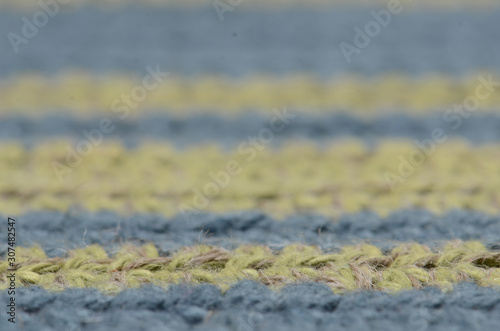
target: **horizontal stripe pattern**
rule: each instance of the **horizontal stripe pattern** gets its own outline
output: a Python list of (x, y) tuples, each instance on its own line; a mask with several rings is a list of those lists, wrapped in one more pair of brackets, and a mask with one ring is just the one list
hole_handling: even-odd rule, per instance
[[(452, 243), (435, 252), (418, 244), (400, 246), (385, 254), (375, 246), (344, 247), (340, 252), (327, 254), (312, 246), (294, 245), (273, 253), (269, 247), (255, 246), (244, 246), (230, 252), (220, 248), (207, 246), (187, 247), (169, 256), (159, 256), (157, 249), (152, 244), (141, 247), (126, 246), (110, 258), (101, 246), (93, 246), (68, 252), (68, 258), (49, 258), (38, 248), (26, 249), (18, 246), (15, 266), (18, 285), (31, 284), (54, 290), (60, 290), (70, 287), (92, 287), (111, 292), (130, 287), (138, 287), (144, 284), (209, 283), (225, 288), (241, 280), (254, 280), (270, 286), (276, 286), (300, 282), (324, 282), (336, 291), (350, 291), (358, 289), (372, 289), (392, 291), (429, 286), (445, 287), (457, 282), (472, 281), (481, 286), (500, 286), (500, 251), (489, 251), (480, 242)], [(8, 261), (0, 261), (0, 288), (8, 288), (7, 270), (9, 265)]]
[[(106, 330), (118, 328), (136, 330), (146, 325), (159, 329), (178, 330), (212, 330), (216, 331), (262, 329), (302, 331), (305, 327), (320, 331), (331, 330), (333, 324), (336, 330), (401, 330), (409, 327), (426, 328), (437, 331), (456, 330), (478, 330), (478, 326), (494, 330), (500, 321), (500, 294), (499, 290), (468, 284), (459, 285), (452, 291), (447, 293), (431, 288), (419, 290), (402, 291), (395, 295), (382, 292), (359, 292), (342, 295), (333, 294), (326, 285), (310, 283), (284, 286), (280, 291), (274, 291), (258, 283), (248, 281), (239, 283), (223, 293), (212, 285), (191, 286), (181, 285), (171, 286), (167, 291), (157, 287), (125, 290), (116, 296), (108, 296), (93, 289), (72, 289), (56, 294), (36, 287), (19, 289), (18, 313), (23, 322), (23, 329), (30, 331), (40, 330), (41, 325), (54, 329)], [(6, 319), (0, 319), (0, 327), (8, 327)], [(2, 292), (0, 298), (4, 302), (9, 298)]]
[[(500, 12), (497, 1), (403, 0), (403, 10), (384, 24), (384, 11), (394, 0), (281, 0), (277, 1), (179, 0), (74, 0), (44, 17), (41, 1), (0, 0), (0, 83), (0, 174), (0, 219), (15, 218), (15, 263), (9, 266), (6, 245), (0, 245), (0, 301), (9, 302), (12, 272), (16, 274), (17, 324), (26, 330), (240, 330), (388, 330), (466, 330), (498, 328), (500, 307), (500, 168), (497, 78)], [(1, 317), (0, 330), (11, 329), (11, 323)], [(0, 233), (7, 233), (8, 223), (0, 221)], [(351, 55), (345, 53), (348, 44), (358, 47)], [(63, 0), (41, 0), (50, 5)], [(369, 27), (381, 30), (368, 33)]]
[[(327, 78), (336, 75), (356, 72), (367, 75), (399, 71), (411, 74), (434, 73), (445, 73), (456, 76), (480, 69), (500, 67), (500, 58), (490, 55), (500, 53), (499, 35), (500, 9), (486, 11), (406, 12), (392, 16), (391, 23), (365, 45), (355, 41), (356, 34), (355, 27), (362, 29), (374, 19), (368, 9), (350, 10), (297, 8), (266, 12), (238, 10), (226, 13), (222, 23), (212, 5), (196, 10), (184, 10), (130, 7), (115, 11), (104, 11), (88, 8), (54, 16), (46, 26), (39, 29), (35, 37), (14, 47), (8, 37), (0, 38), (0, 75), (9, 76), (33, 71), (50, 75), (67, 70), (80, 70), (102, 74), (132, 72), (144, 76), (145, 67), (158, 65), (165, 71), (180, 75), (199, 76), (205, 74), (239, 77), (261, 73), (283, 75), (294, 73), (312, 73)], [(6, 36), (11, 32), (22, 37), (24, 13), (2, 12), (0, 14), (0, 34)], [(347, 58), (340, 47), (341, 43), (364, 46)]]
[[(309, 114), (291, 109), (273, 109), (266, 115), (255, 112), (246, 112), (230, 117), (207, 113), (178, 117), (174, 115), (160, 113), (152, 114), (142, 114), (133, 119), (121, 119), (118, 114), (111, 113), (101, 117), (83, 117), (60, 114), (42, 115), (36, 118), (23, 115), (9, 115), (0, 120), (0, 140), (21, 142), (28, 146), (33, 146), (45, 140), (58, 139), (65, 139), (69, 142), (86, 138), (86, 134), (97, 140), (121, 140), (127, 147), (137, 146), (150, 140), (164, 141), (179, 148), (186, 148), (210, 142), (225, 148), (237, 148), (240, 143), (266, 129), (270, 129), (272, 119), (276, 119), (273, 126), (277, 129), (268, 145), (277, 146), (297, 140), (304, 140), (318, 144), (328, 143), (333, 140), (345, 138), (354, 138), (371, 143), (388, 138), (397, 138), (425, 140), (431, 137), (435, 129), (442, 129), (448, 137), (462, 138), (473, 144), (495, 143), (500, 141), (500, 115), (493, 113), (466, 112), (463, 117), (460, 113), (447, 112), (418, 116), (395, 113), (367, 118), (360, 118), (346, 112), (333, 114)], [(101, 123), (104, 118), (109, 119), (111, 130), (101, 131)], [(291, 117), (286, 124), (276, 118), (276, 112)]]
[(194, 78), (166, 76), (153, 79), (146, 70), (149, 87), (153, 82), (155, 87), (147, 89), (143, 86), (143, 79), (132, 76), (127, 77), (111, 76), (104, 78), (90, 75), (68, 74), (53, 78), (45, 78), (41, 76), (18, 76), (0, 81), (0, 114), (23, 114), (35, 116), (48, 113), (75, 114), (79, 116), (106, 115), (123, 118), (132, 117), (151, 111), (172, 114), (179, 116), (195, 112), (216, 113), (223, 115), (241, 114), (249, 110), (267, 114), (274, 108), (286, 107), (296, 109), (302, 113), (328, 113), (342, 111), (355, 115), (370, 116), (392, 112), (416, 114), (443, 113), (457, 104), (467, 103), (467, 108), (462, 107), (462, 112), (496, 112), (500, 104), (499, 80), (496, 75), (486, 72), (472, 74), (460, 79), (445, 75), (429, 76), (417, 78), (405, 75), (382, 75), (370, 78), (357, 76), (345, 76), (327, 80), (298, 75), (282, 78), (274, 76), (248, 77), (239, 80), (213, 77)]
[(18, 213), (28, 208), (32, 210), (49, 209), (66, 210), (72, 206), (79, 206), (91, 211), (104, 209), (124, 212), (155, 212), (171, 215), (187, 210), (222, 211), (258, 209), (277, 216), (289, 215), (298, 212), (315, 212), (330, 215), (366, 210), (373, 210), (384, 215), (394, 209), (420, 207), (439, 213), (454, 208), (468, 208), (497, 214), (500, 206), (498, 194), (500, 161), (497, 143), (473, 147), (462, 141), (448, 141), (438, 144), (429, 140), (418, 143), (382, 141), (374, 150), (357, 141), (341, 141), (321, 148), (298, 143), (273, 150), (257, 139), (254, 145), (249, 138), (235, 150), (226, 152), (213, 145), (179, 150), (161, 143), (141, 144), (137, 149), (127, 149), (122, 144), (108, 142), (95, 146), (86, 141), (73, 145), (64, 140), (41, 143), (28, 150), (15, 143), (0, 144), (0, 172), (10, 174), (0, 184), (1, 210), (6, 213)]
[[(489, 215), (473, 211), (452, 211), (442, 215), (436, 215), (424, 210), (404, 210), (392, 213), (386, 217), (366, 212), (343, 215), (337, 219), (331, 219), (324, 216), (300, 214), (294, 215), (279, 221), (259, 212), (244, 212), (217, 214), (207, 213), (194, 214), (187, 218), (180, 215), (169, 219), (155, 214), (131, 214), (125, 216), (109, 212), (87, 213), (70, 210), (66, 212), (55, 212), (43, 211), (19, 215), (17, 225), (18, 236), (16, 244), (27, 247), (39, 245), (50, 258), (64, 256), (69, 249), (76, 249), (95, 244), (102, 246), (111, 256), (125, 243), (141, 245), (147, 242), (152, 243), (162, 252), (175, 251), (185, 246), (212, 245), (231, 250), (241, 245), (265, 245), (275, 249), (281, 249), (285, 246), (295, 244), (316, 245), (326, 252), (361, 243), (370, 243), (384, 250), (390, 250), (404, 242), (416, 242), (434, 248), (442, 246), (444, 242), (454, 240), (479, 240), (492, 250), (500, 249), (498, 234), (500, 230), (500, 218), (496, 215)], [(0, 246), (0, 256), (7, 253), (7, 246)], [(0, 225), (2, 232), (7, 232), (7, 223)]]

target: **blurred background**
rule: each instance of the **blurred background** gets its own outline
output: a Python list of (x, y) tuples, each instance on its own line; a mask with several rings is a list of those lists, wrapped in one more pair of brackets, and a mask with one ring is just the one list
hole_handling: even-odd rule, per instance
[[(350, 212), (373, 211), (383, 216), (400, 209), (423, 208), (440, 214), (456, 207), (498, 213), (499, 161), (497, 145), (500, 135), (498, 56), (500, 49), (500, 13), (496, 1), (346, 1), (338, 0), (296, 1), (290, 0), (138, 1), (19, 1), (1, 0), (0, 7), (0, 125), (2, 179), (0, 186), (2, 212), (19, 214), (30, 211), (107, 210), (126, 215), (137, 213), (156, 213), (170, 217), (185, 212), (218, 212), (258, 210), (279, 218), (301, 213), (316, 213), (336, 217)], [(234, 175), (227, 170), (228, 162), (233, 161)]]
[[(500, 293), (491, 287), (500, 285), (500, 112), (500, 1), (491, 0), (0, 0), (0, 207), (2, 240), (16, 237), (16, 265), (0, 260), (0, 302), (9, 300), (7, 272), (16, 272), (18, 319), (25, 330), (141, 329), (176, 330), (330, 330), (334, 328), (364, 330), (460, 330), (493, 329), (499, 325)], [(15, 230), (16, 234), (6, 236), (9, 218), (15, 219)], [(12, 326), (2, 313), (0, 330)], [(0, 255), (5, 256), (9, 246), (0, 243)]]

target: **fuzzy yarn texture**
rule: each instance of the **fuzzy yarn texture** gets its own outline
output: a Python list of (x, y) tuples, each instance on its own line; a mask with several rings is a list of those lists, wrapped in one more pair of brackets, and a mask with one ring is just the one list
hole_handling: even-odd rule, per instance
[[(150, 286), (139, 289), (129, 289), (115, 296), (108, 296), (94, 289), (72, 289), (59, 293), (47, 292), (37, 287), (19, 289), (21, 315), (24, 330), (102, 330), (117, 329), (140, 330), (152, 327), (159, 330), (298, 330), (310, 329), (319, 330), (389, 330), (412, 329), (439, 330), (494, 330), (500, 321), (500, 291), (471, 284), (463, 284), (455, 287), (453, 291), (445, 293), (435, 288), (399, 292), (395, 295), (381, 292), (359, 292), (342, 295), (333, 294), (326, 285), (314, 283), (284, 286), (280, 291), (274, 291), (259, 283), (244, 281), (233, 286), (224, 293), (212, 285), (189, 286), (185, 285), (175, 285), (166, 290)], [(0, 327), (9, 327), (3, 318)], [(1, 294), (0, 298), (5, 299), (5, 294)]]
[[(68, 257), (58, 258), (48, 258), (40, 248), (25, 249), (17, 247), (17, 261), (12, 267), (16, 269), (18, 285), (35, 285), (54, 290), (61, 290), (71, 287), (93, 287), (109, 292), (115, 292), (128, 287), (138, 287), (145, 284), (167, 285), (178, 283), (212, 283), (224, 289), (240, 280), (254, 280), (272, 286), (311, 281), (322, 282), (338, 292), (360, 289), (371, 289), (392, 291), (429, 286), (450, 287), (453, 283), (473, 281), (482, 286), (500, 286), (500, 250), (490, 251), (479, 242), (452, 242), (434, 251), (423, 245), (401, 245), (384, 254), (379, 248), (369, 245), (343, 247), (340, 251), (327, 253), (320, 251), (316, 246), (290, 245), (275, 253), (268, 246), (241, 246), (231, 252), (217, 247), (203, 246), (186, 247), (175, 253), (167, 252), (160, 255), (155, 245), (133, 246), (124, 246), (112, 257), (108, 256), (102, 247), (95, 245), (67, 252)], [(0, 262), (0, 289), (7, 289), (10, 282), (7, 277), (9, 265), (8, 260)]]
[[(243, 212), (219, 214), (193, 214), (188, 223), (181, 215), (171, 218), (153, 214), (138, 214), (127, 217), (111, 212), (87, 213), (72, 212), (64, 213), (47, 211), (22, 214), (23, 222), (18, 225), (19, 238), (17, 242), (20, 246), (27, 247), (38, 245), (48, 257), (63, 257), (66, 251), (96, 244), (101, 246), (108, 253), (117, 252), (123, 244), (132, 244), (138, 246), (151, 243), (161, 252), (175, 251), (185, 246), (206, 245), (218, 246), (229, 250), (242, 245), (265, 245), (278, 250), (288, 245), (297, 244), (314, 245), (325, 251), (340, 249), (344, 246), (354, 246), (361, 243), (369, 243), (385, 250), (389, 250), (402, 243), (418, 243), (434, 248), (453, 240), (472, 241), (480, 241), (490, 250), (500, 250), (500, 219), (496, 216), (471, 211), (459, 210), (437, 215), (424, 210), (402, 210), (385, 217), (381, 217), (374, 213), (361, 213), (345, 215), (334, 221), (327, 217), (318, 215), (295, 215), (279, 221), (259, 212)], [(7, 230), (7, 224), (0, 224), (0, 229), (4, 234)], [(4, 255), (7, 251), (6, 246), (0, 246), (0, 254)]]
[[(500, 324), (500, 135), (500, 2), (496, 0), (327, 0), (48, 0), (34, 1), (0, 0), (0, 285), (0, 330), (160, 330), (185, 331), (378, 330), (445, 331), (496, 330)], [(15, 312), (16, 325), (7, 319)]]

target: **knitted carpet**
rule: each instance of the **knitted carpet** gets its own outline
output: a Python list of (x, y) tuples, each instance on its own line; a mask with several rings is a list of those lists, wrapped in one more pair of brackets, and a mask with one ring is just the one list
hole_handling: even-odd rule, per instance
[(0, 245), (0, 330), (402, 330), (474, 330), (497, 329), (500, 319), (500, 74), (500, 9), (498, 1), (406, 0), (241, 0), (125, 0), (52, 0), (30, 1), (0, 0)]

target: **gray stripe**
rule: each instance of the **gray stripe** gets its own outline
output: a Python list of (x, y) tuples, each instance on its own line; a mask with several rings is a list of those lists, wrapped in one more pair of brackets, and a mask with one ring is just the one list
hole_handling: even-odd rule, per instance
[[(471, 284), (459, 284), (448, 294), (432, 288), (402, 292), (395, 295), (378, 292), (364, 292), (336, 295), (325, 285), (312, 283), (286, 286), (278, 292), (274, 292), (263, 285), (251, 282), (240, 282), (222, 295), (218, 289), (210, 285), (192, 286), (180, 285), (172, 286), (168, 291), (155, 287), (127, 290), (114, 297), (104, 295), (94, 289), (71, 289), (61, 293), (48, 293), (38, 288), (18, 289), (18, 317), (22, 318), (23, 330), (177, 330), (233, 330), (237, 331), (246, 330), (385, 330), (496, 330), (500, 322), (500, 290), (491, 288), (481, 288)], [(0, 329), (9, 329), (5, 313), (0, 320)], [(2, 302), (7, 302), (8, 297), (4, 291), (0, 296)]]
[[(282, 221), (277, 221), (258, 212), (245, 212), (222, 214), (195, 214), (188, 218), (178, 216), (171, 219), (156, 215), (140, 214), (124, 217), (112, 212), (86, 213), (35, 212), (16, 217), (16, 243), (22, 246), (41, 245), (49, 256), (63, 256), (67, 249), (84, 247), (84, 245), (99, 244), (112, 251), (128, 241), (137, 245), (152, 241), (165, 254), (182, 246), (198, 244), (212, 244), (231, 249), (245, 243), (264, 244), (276, 249), (295, 243), (314, 244), (328, 250), (339, 248), (347, 244), (366, 242), (388, 249), (402, 242), (417, 242), (434, 246), (451, 239), (479, 240), (492, 247), (499, 249), (500, 215), (492, 216), (477, 212), (467, 211), (452, 211), (445, 215), (439, 216), (423, 210), (408, 210), (395, 212), (386, 218), (382, 218), (373, 213), (368, 212), (345, 215), (335, 222), (321, 216), (309, 215), (297, 215)], [(0, 223), (1, 233), (7, 233), (7, 221)], [(6, 246), (0, 244), (0, 254), (5, 254)]]
[(0, 18), (0, 75), (33, 70), (51, 74), (64, 69), (80, 68), (97, 72), (123, 70), (143, 73), (145, 66), (159, 64), (163, 70), (181, 74), (223, 73), (235, 76), (257, 72), (284, 74), (306, 71), (328, 76), (342, 72), (353, 71), (369, 74), (391, 70), (400, 70), (411, 73), (440, 72), (458, 74), (479, 68), (498, 68), (500, 64), (500, 42), (500, 10), (496, 9), (486, 13), (481, 11), (417, 12), (405, 11), (392, 17), (392, 21), (358, 54), (354, 54), (351, 63), (347, 63), (339, 45), (344, 42), (354, 45), (355, 26), (362, 28), (373, 19), (368, 9), (350, 10), (290, 8), (261, 12), (236, 9), (226, 14), (226, 19), (221, 23), (212, 5), (196, 10), (186, 10), (130, 7), (110, 12), (101, 12), (92, 8), (54, 16), (28, 43), (19, 45), (19, 54), (15, 54), (7, 37), (9, 31), (21, 35), (22, 25), (21, 14), (2, 11)]
[[(38, 119), (16, 116), (0, 120), (0, 140), (10, 140), (21, 141), (28, 145), (35, 145), (45, 139), (57, 137), (64, 137), (76, 140), (88, 139), (82, 131), (93, 132), (95, 139), (119, 139), (131, 146), (139, 144), (145, 139), (166, 140), (180, 147), (191, 146), (210, 141), (232, 149), (249, 137), (258, 135), (261, 130), (269, 127), (269, 118), (263, 115), (247, 113), (235, 118), (231, 118), (214, 115), (195, 115), (186, 119), (177, 119), (167, 115), (145, 115), (134, 121), (123, 121), (108, 113), (115, 126), (114, 132), (105, 134), (98, 130), (101, 118), (89, 119), (79, 119), (65, 115), (46, 116)], [(323, 142), (345, 137), (355, 137), (371, 143), (378, 139), (398, 137), (421, 140), (430, 138), (434, 129), (441, 128), (448, 136), (463, 138), (473, 143), (480, 144), (500, 141), (500, 114), (473, 114), (468, 118), (464, 118), (457, 129), (452, 128), (457, 122), (445, 122), (439, 113), (420, 117), (411, 117), (407, 115), (385, 115), (370, 119), (361, 119), (346, 114), (324, 115), (311, 115), (287, 111), (297, 115), (283, 131), (275, 134), (272, 143), (279, 144), (294, 140), (308, 140)]]

